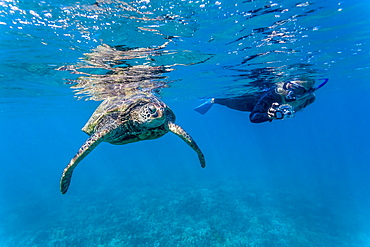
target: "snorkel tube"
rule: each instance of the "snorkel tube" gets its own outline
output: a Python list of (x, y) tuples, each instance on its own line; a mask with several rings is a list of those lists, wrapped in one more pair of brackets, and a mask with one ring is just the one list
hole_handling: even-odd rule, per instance
[(324, 80), (322, 83), (317, 86), (312, 88), (307, 91), (309, 93), (313, 93), (317, 90), (324, 86), (328, 81), (330, 79), (326, 78), (322, 78), (324, 79), (318, 79), (320, 80)]
[(314, 92), (322, 87), (327, 83), (329, 79), (328, 78), (324, 78), (319, 80), (324, 80), (324, 82), (323, 82), (317, 86), (313, 88), (312, 87), (312, 92)]
[[(328, 81), (330, 79), (326, 78), (318, 79), (320, 80), (324, 80), (322, 83), (315, 87), (313, 87), (308, 90), (303, 87), (292, 82), (288, 82), (284, 83), (283, 90), (284, 88), (287, 92), (287, 94), (285, 97), (286, 102), (290, 102), (307, 97), (308, 95), (312, 94), (317, 90), (324, 86)], [(289, 88), (285, 85), (289, 83), (295, 86), (296, 87), (290, 88)], [(299, 92), (298, 90), (303, 90), (303, 92)]]

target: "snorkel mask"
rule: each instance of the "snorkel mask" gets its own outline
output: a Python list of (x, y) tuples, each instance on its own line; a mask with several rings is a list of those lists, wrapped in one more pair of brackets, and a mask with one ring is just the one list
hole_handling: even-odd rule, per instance
[(328, 81), (327, 77), (326, 79), (320, 79), (325, 81), (324, 82), (315, 87), (312, 88), (308, 90), (302, 86), (297, 83), (296, 83), (289, 81), (284, 83), (282, 88), (288, 92), (285, 98), (287, 102), (291, 102), (296, 100), (306, 95), (307, 94), (315, 92), (317, 90), (325, 85)]

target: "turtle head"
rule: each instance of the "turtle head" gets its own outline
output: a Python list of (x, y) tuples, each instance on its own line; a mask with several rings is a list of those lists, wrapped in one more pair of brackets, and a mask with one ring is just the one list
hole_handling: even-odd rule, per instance
[(156, 102), (151, 102), (146, 104), (139, 107), (138, 118), (137, 120), (143, 125), (147, 127), (148, 128), (154, 128), (159, 126), (165, 123), (166, 119), (166, 109), (165, 105), (160, 104)]

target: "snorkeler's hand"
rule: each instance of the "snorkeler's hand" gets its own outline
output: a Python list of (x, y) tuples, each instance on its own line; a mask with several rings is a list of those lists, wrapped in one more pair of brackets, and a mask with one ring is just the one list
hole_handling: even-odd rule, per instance
[(276, 117), (276, 113), (278, 106), (279, 108), (279, 103), (275, 102), (274, 102), (268, 110), (267, 114), (269, 119), (277, 119)]

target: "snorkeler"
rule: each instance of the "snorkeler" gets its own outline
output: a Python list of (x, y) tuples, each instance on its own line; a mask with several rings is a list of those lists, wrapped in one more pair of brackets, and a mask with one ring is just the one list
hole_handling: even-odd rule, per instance
[(271, 122), (272, 120), (292, 118), (295, 113), (316, 101), (314, 92), (326, 84), (328, 80), (323, 78), (324, 82), (314, 88), (315, 81), (312, 79), (307, 79), (305, 80), (296, 80), (278, 83), (273, 87), (263, 92), (260, 92), (254, 95), (245, 94), (241, 96), (230, 98), (213, 98), (208, 100), (194, 109), (201, 114), (205, 114), (210, 109), (213, 104), (219, 104), (235, 110), (250, 112), (249, 118), (252, 123)]

